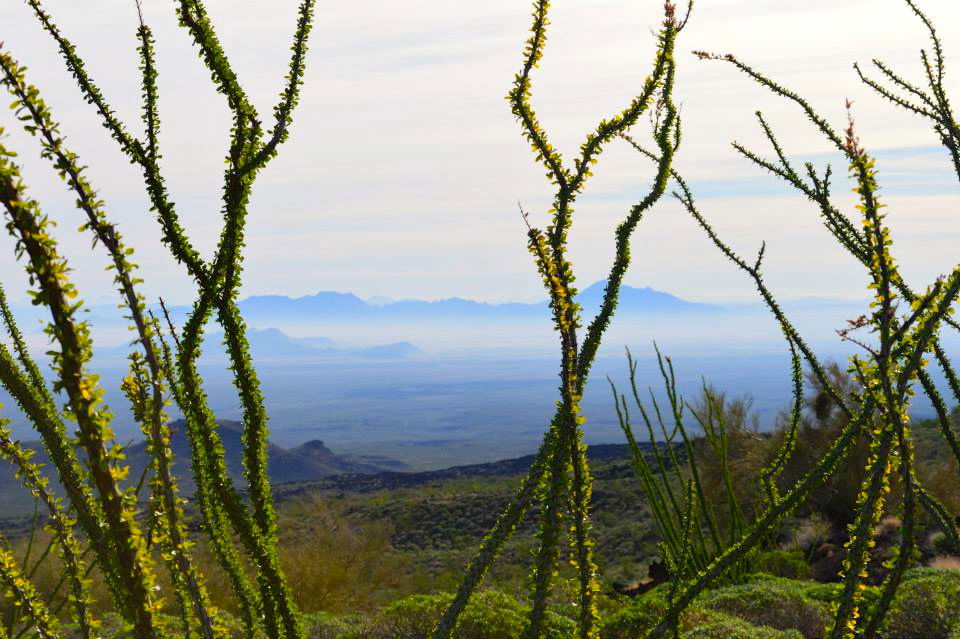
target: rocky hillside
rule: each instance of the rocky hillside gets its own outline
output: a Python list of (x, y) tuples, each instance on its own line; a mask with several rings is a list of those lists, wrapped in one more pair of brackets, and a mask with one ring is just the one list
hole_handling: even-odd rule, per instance
[[(347, 474), (356, 476), (387, 471), (400, 472), (408, 469), (406, 464), (386, 457), (366, 455), (342, 455), (332, 452), (321, 440), (314, 440), (293, 448), (286, 449), (269, 443), (269, 471), (272, 482), (278, 484), (289, 482), (309, 482), (335, 475)], [(3, 462), (0, 466), (0, 502), (2, 509), (0, 520), (21, 519), (32, 512), (33, 500), (15, 477), (12, 468)], [(241, 454), (241, 424), (235, 421), (218, 420), (218, 430), (225, 448), (228, 471), (239, 486), (243, 486)], [(191, 479), (189, 443), (182, 430), (185, 422), (178, 420), (172, 424), (171, 446), (183, 493), (188, 496), (193, 493), (193, 483)], [(126, 458), (131, 467), (130, 474), (132, 481), (138, 480), (149, 462), (145, 443), (140, 440), (125, 449)], [(23, 445), (37, 451), (33, 461), (49, 466), (48, 457), (39, 442), (24, 442)]]

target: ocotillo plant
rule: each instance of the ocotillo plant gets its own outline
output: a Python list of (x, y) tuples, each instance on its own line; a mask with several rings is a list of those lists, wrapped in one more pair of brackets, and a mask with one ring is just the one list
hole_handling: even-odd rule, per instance
[[(959, 460), (958, 437), (948, 419), (945, 404), (925, 367), (931, 354), (946, 375), (952, 393), (960, 402), (960, 383), (938, 339), (943, 327), (959, 328), (951, 316), (960, 292), (960, 265), (918, 293), (905, 282), (892, 255), (892, 243), (879, 193), (876, 164), (857, 138), (852, 114), (843, 133), (838, 133), (806, 100), (733, 56), (696, 52), (699, 58), (727, 61), (762, 85), (799, 106), (820, 133), (844, 156), (858, 196), (857, 220), (851, 220), (833, 203), (831, 167), (819, 173), (811, 162), (805, 165), (804, 177), (796, 170), (760, 113), (759, 122), (777, 157), (770, 161), (736, 143), (735, 148), (748, 159), (778, 176), (815, 203), (827, 230), (867, 271), (874, 297), (868, 312), (839, 331), (842, 338), (859, 345), (863, 352), (851, 358), (850, 368), (863, 392), (853, 401), (844, 398), (832, 385), (812, 350), (784, 313), (764, 281), (762, 270), (763, 248), (755, 261), (749, 263), (720, 238), (697, 207), (691, 189), (678, 173), (671, 173), (678, 186), (675, 196), (727, 258), (750, 277), (779, 324), (794, 357), (793, 375), (795, 399), (799, 382), (798, 353), (810, 368), (834, 403), (851, 418), (848, 425), (820, 461), (781, 496), (772, 483), (792, 450), (798, 412), (795, 405), (792, 434), (763, 478), (768, 483), (769, 502), (753, 526), (714, 558), (708, 566), (681, 585), (666, 615), (650, 636), (661, 637), (675, 627), (679, 613), (702, 591), (745, 557), (785, 515), (791, 512), (834, 472), (858, 437), (866, 438), (871, 448), (844, 563), (843, 587), (830, 636), (834, 638), (876, 637), (912, 553), (918, 507), (923, 507), (954, 541), (958, 537), (954, 518), (924, 490), (914, 471), (908, 409), (918, 384), (937, 408), (942, 434)], [(944, 62), (941, 44), (933, 25), (911, 0), (906, 3), (927, 27), (935, 51), (932, 58), (924, 51), (921, 56), (928, 85), (924, 90), (908, 82), (877, 60), (874, 64), (902, 94), (885, 88), (856, 69), (865, 82), (897, 105), (931, 120), (938, 137), (950, 154), (959, 180), (960, 172), (956, 153), (960, 131), (944, 89)], [(900, 512), (903, 522), (902, 540), (876, 603), (866, 608), (862, 596), (872, 530), (885, 509)], [(894, 479), (900, 482), (902, 497), (899, 504), (887, 504), (887, 490)], [(648, 158), (658, 156), (637, 146)]]
[[(679, 113), (672, 99), (675, 75), (674, 44), (682, 25), (673, 3), (667, 1), (652, 72), (628, 107), (610, 119), (601, 121), (594, 132), (588, 134), (572, 164), (565, 163), (562, 154), (550, 143), (532, 105), (532, 72), (543, 56), (549, 22), (549, 1), (535, 0), (531, 33), (524, 50), (523, 64), (507, 97), (525, 137), (555, 190), (550, 224), (545, 232), (531, 226), (527, 214), (520, 210), (528, 229), (528, 246), (549, 295), (554, 327), (559, 332), (561, 349), (560, 396), (552, 422), (528, 475), (467, 568), (455, 598), (433, 632), (434, 639), (450, 638), (459, 616), (518, 523), (535, 500), (540, 500), (541, 516), (532, 579), (532, 607), (526, 636), (539, 637), (562, 542), (563, 517), (569, 516), (573, 559), (578, 574), (579, 602), (579, 636), (586, 639), (597, 635), (596, 581), (589, 516), (591, 480), (582, 439), (580, 400), (601, 340), (615, 310), (620, 286), (630, 261), (630, 237), (643, 215), (663, 195), (680, 137)], [(626, 131), (654, 108), (653, 136), (659, 150), (654, 184), (644, 199), (632, 208), (615, 233), (616, 256), (607, 279), (601, 309), (581, 336), (581, 311), (575, 300), (574, 271), (567, 257), (567, 241), (573, 217), (573, 206), (592, 174), (591, 169), (607, 143)]]
[[(627, 350), (631, 403), (625, 394), (619, 394), (612, 380), (608, 380), (612, 389), (617, 417), (628, 443), (634, 468), (661, 539), (661, 547), (667, 568), (674, 579), (688, 578), (706, 567), (725, 546), (739, 537), (746, 527), (746, 519), (733, 486), (729, 460), (729, 433), (723, 406), (717, 396), (704, 384), (701, 412), (692, 409), (678, 392), (673, 362), (655, 349), (667, 402), (664, 408), (651, 389), (649, 395), (649, 411), (637, 388), (635, 359)], [(728, 511), (724, 527), (706, 494), (697, 451), (685, 421), (686, 411), (693, 415), (709, 448), (704, 454), (715, 456), (719, 463), (719, 473), (723, 486), (723, 504)], [(630, 405), (635, 406), (643, 422), (651, 449), (650, 459), (640, 447), (633, 430)], [(733, 579), (749, 571), (747, 562), (743, 561), (727, 575)], [(689, 538), (683, 539), (686, 526), (690, 528)]]
[[(115, 607), (139, 639), (165, 636), (156, 616), (165, 603), (156, 591), (157, 553), (169, 572), (185, 636), (209, 639), (225, 635), (206, 594), (202, 578), (193, 565), (182, 503), (171, 469), (170, 432), (163, 408), (170, 392), (185, 416), (199, 503), (206, 534), (239, 599), (247, 637), (262, 630), (269, 637), (302, 637), (299, 617), (278, 561), (275, 519), (266, 467), (266, 414), (235, 300), (239, 285), (247, 204), (255, 178), (285, 140), (299, 95), (315, 1), (301, 0), (285, 85), (275, 109), (273, 126), (268, 131), (228, 62), (201, 0), (179, 0), (175, 4), (180, 23), (189, 33), (219, 92), (226, 98), (233, 120), (223, 181), (223, 227), (214, 258), (205, 261), (192, 246), (165, 185), (160, 152), (157, 74), (152, 32), (141, 16), (137, 32), (141, 76), (143, 137), (132, 134), (107, 103), (76, 50), (38, 0), (26, 0), (41, 24), (55, 42), (84, 99), (95, 107), (109, 133), (127, 157), (142, 170), (145, 187), (165, 243), (197, 284), (198, 296), (181, 337), (172, 333), (175, 349), (163, 338), (157, 321), (146, 313), (132, 256), (89, 181), (36, 88), (27, 82), (23, 68), (10, 54), (0, 51), (0, 82), (14, 99), (13, 106), (26, 131), (38, 138), (42, 153), (75, 195), (84, 226), (108, 252), (116, 283), (137, 340), (123, 388), (147, 439), (152, 471), (149, 517), (142, 519), (135, 488), (127, 479), (128, 469), (110, 428), (111, 414), (102, 401), (103, 389), (89, 365), (93, 347), (88, 325), (77, 315), (82, 305), (52, 231), (52, 223), (28, 195), (12, 152), (0, 144), (0, 201), (32, 285), (34, 303), (46, 307), (51, 320), (46, 330), (54, 344), (52, 391), (33, 362), (4, 297), (0, 296), (2, 318), (13, 345), (13, 352), (0, 344), (0, 381), (37, 429), (66, 497), (66, 506), (56, 498), (25, 451), (0, 429), (0, 451), (17, 466), (20, 478), (49, 511), (49, 521), (67, 571), (76, 620), (84, 637), (96, 636), (97, 621), (91, 617), (88, 583), (81, 548), (92, 548), (93, 562), (104, 576)], [(243, 461), (250, 497), (247, 505), (227, 475), (223, 449), (196, 368), (205, 326), (213, 312), (221, 325), (243, 411)], [(56, 619), (4, 547), (0, 553), (0, 577), (25, 613), (28, 626), (42, 637), (61, 637)], [(66, 421), (76, 422), (75, 439), (68, 435)], [(62, 393), (68, 404), (60, 410), (55, 393)], [(239, 553), (234, 540), (239, 540), (246, 558)]]

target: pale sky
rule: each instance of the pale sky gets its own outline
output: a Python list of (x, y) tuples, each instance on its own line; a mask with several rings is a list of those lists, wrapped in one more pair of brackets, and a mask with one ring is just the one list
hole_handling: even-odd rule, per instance
[[(526, 37), (531, 6), (525, 1), (359, 0), (319, 4), (303, 94), (289, 141), (258, 183), (252, 204), (243, 294), (310, 294), (323, 289), (424, 300), (456, 296), (492, 301), (541, 299), (545, 295), (528, 254), (516, 203), (521, 200), (537, 224), (545, 225), (550, 191), (504, 101)], [(811, 205), (741, 158), (728, 145), (734, 138), (767, 155), (753, 113), (763, 109), (789, 153), (822, 163), (833, 158), (794, 105), (773, 98), (729, 65), (695, 60), (690, 49), (735, 53), (803, 95), (842, 128), (844, 98), (853, 98), (862, 142), (877, 153), (899, 261), (917, 286), (948, 270), (959, 255), (958, 186), (926, 122), (893, 109), (858, 82), (851, 65), (877, 57), (915, 79), (927, 34), (902, 0), (700, 0), (678, 44), (678, 87), (686, 133), (677, 164), (698, 192), (703, 211), (731, 243), (750, 255), (766, 239), (768, 283), (784, 297), (865, 297), (862, 275), (850, 258), (831, 244)], [(554, 143), (570, 156), (599, 119), (620, 111), (639, 88), (651, 65), (662, 2), (630, 0), (554, 0), (548, 48), (534, 79), (534, 104)], [(126, 162), (68, 76), (54, 48), (22, 1), (0, 3), (0, 37), (38, 85), (127, 239), (138, 251), (148, 294), (187, 303), (192, 295), (183, 269), (168, 258), (145, 200), (139, 173)], [(209, 255), (219, 229), (219, 188), (229, 119), (168, 0), (143, 0), (145, 13), (156, 34), (160, 78), (163, 155), (168, 182), (190, 235)], [(752, 285), (717, 253), (677, 205), (665, 199), (636, 230), (629, 285), (650, 286), (693, 300), (753, 299)], [(130, 129), (140, 132), (134, 0), (49, 0), (45, 4), (88, 63), (91, 74)], [(206, 3), (243, 84), (264, 115), (269, 114), (284, 75), (296, 1), (210, 0)], [(601, 278), (611, 258), (613, 228), (653, 177), (648, 162), (618, 142), (610, 146), (579, 204), (571, 237), (572, 257), (582, 286)], [(20, 152), (33, 193), (56, 220), (83, 296), (92, 304), (112, 300), (105, 257), (74, 231), (81, 221), (68, 194), (8, 112), (0, 117), (8, 145)], [(949, 59), (960, 60), (960, 5), (954, 0), (919, 0), (939, 26)], [(12, 260), (12, 240), (0, 237), (0, 275), (16, 298), (27, 284)]]

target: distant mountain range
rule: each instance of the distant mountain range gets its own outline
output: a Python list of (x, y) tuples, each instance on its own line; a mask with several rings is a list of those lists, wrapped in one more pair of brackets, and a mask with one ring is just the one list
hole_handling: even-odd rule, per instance
[[(489, 303), (456, 297), (434, 301), (375, 297), (365, 300), (352, 293), (324, 291), (298, 298), (279, 295), (252, 296), (239, 301), (240, 310), (249, 327), (252, 351), (257, 362), (345, 359), (404, 359), (424, 351), (437, 352), (473, 347), (539, 348), (551, 322), (548, 301)], [(642, 321), (648, 328), (655, 323), (657, 335), (669, 340), (670, 330), (678, 330), (678, 336), (699, 335), (697, 325), (721, 326), (715, 318), (737, 316), (767, 322), (769, 313), (760, 301), (718, 305), (692, 302), (650, 287), (621, 287), (616, 314), (618, 328)], [(125, 321), (114, 305), (90, 306), (88, 314), (98, 347), (94, 352), (100, 357), (112, 359), (125, 358), (130, 334)], [(840, 324), (864, 305), (854, 301), (807, 299), (783, 302), (784, 309), (825, 325)], [(39, 352), (43, 309), (20, 304), (14, 311)], [(605, 283), (600, 281), (581, 290), (576, 298), (583, 308), (584, 322), (594, 317), (602, 301)], [(749, 325), (737, 320), (721, 327), (735, 339), (755, 339), (768, 323)], [(203, 353), (207, 361), (218, 364), (224, 360), (217, 326), (212, 320)], [(190, 312), (191, 306), (175, 306), (170, 309), (174, 323), (182, 327)], [(766, 339), (780, 340), (776, 329), (763, 334)], [(298, 337), (315, 334), (323, 337)], [(124, 346), (111, 349), (108, 344)]]
[[(316, 481), (330, 476), (342, 474), (360, 475), (378, 473), (386, 471), (401, 472), (409, 470), (408, 464), (382, 456), (366, 455), (340, 455), (333, 452), (320, 440), (313, 440), (292, 448), (283, 448), (270, 443), (268, 447), (270, 480), (274, 483)], [(0, 469), (0, 502), (4, 511), (0, 518), (26, 515), (32, 507), (32, 498), (14, 476), (10, 465), (4, 463)], [(190, 446), (183, 432), (184, 421), (178, 420), (171, 424), (171, 448), (174, 459), (174, 466), (183, 494), (187, 496), (194, 494), (194, 486), (190, 469)], [(235, 421), (217, 420), (218, 431), (224, 446), (228, 472), (239, 488), (244, 485), (241, 455), (241, 424)], [(136, 481), (150, 462), (145, 441), (139, 441), (124, 448), (126, 461), (130, 466), (130, 479)], [(39, 442), (24, 442), (21, 444), (36, 451), (33, 462), (43, 464), (46, 469), (51, 468), (47, 454)]]
[[(322, 291), (312, 295), (293, 297), (278, 295), (256, 295), (240, 300), (239, 307), (248, 324), (259, 328), (344, 321), (374, 323), (409, 320), (490, 319), (549, 318), (548, 301), (529, 303), (515, 302), (489, 303), (456, 297), (433, 301), (375, 296), (365, 300), (352, 293)], [(761, 301), (720, 305), (692, 302), (650, 287), (635, 287), (623, 285), (620, 292), (617, 315), (687, 315), (728, 311), (741, 312), (747, 310), (766, 311)], [(581, 290), (576, 299), (584, 308), (586, 316), (592, 316), (599, 309), (606, 282), (599, 281)], [(829, 306), (845, 307), (862, 305), (856, 300), (805, 298), (783, 301), (783, 305), (799, 309), (815, 309)], [(88, 317), (95, 326), (118, 324), (122, 320), (114, 304), (88, 306)], [(44, 310), (28, 304), (15, 304), (14, 310), (23, 328), (29, 330), (38, 320), (46, 322)], [(179, 324), (188, 316), (191, 306), (171, 306), (172, 316)], [(337, 348), (334, 343), (313, 342), (310, 346), (324, 348)]]
[[(485, 318), (547, 318), (549, 313), (548, 303), (544, 301), (535, 303), (508, 303), (492, 304), (460, 298), (451, 298), (437, 301), (405, 300), (396, 301), (383, 298), (372, 298), (368, 302), (351, 293), (321, 292), (317, 294), (295, 298), (274, 295), (249, 297), (239, 302), (242, 315), (253, 325), (267, 326), (297, 322), (315, 322), (319, 320), (393, 321), (417, 319), (430, 320)], [(639, 288), (624, 286), (621, 290), (618, 306), (618, 314), (663, 314), (716, 312), (723, 309), (717, 306), (686, 301), (670, 294), (647, 287)], [(604, 291), (604, 282), (598, 282), (580, 291), (576, 298), (589, 315), (599, 309)]]

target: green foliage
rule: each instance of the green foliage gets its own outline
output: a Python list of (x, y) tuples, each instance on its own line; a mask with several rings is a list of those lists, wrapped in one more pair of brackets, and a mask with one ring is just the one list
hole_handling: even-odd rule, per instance
[[(555, 329), (559, 333), (561, 357), (559, 398), (555, 415), (528, 476), (469, 565), (458, 592), (433, 633), (433, 639), (449, 638), (458, 618), (505, 543), (535, 499), (540, 503), (539, 547), (535, 555), (532, 579), (532, 609), (526, 635), (534, 639), (540, 635), (560, 550), (564, 517), (570, 520), (571, 561), (579, 573), (579, 638), (596, 637), (598, 587), (589, 514), (592, 483), (582, 439), (584, 418), (580, 413), (580, 399), (600, 342), (616, 307), (618, 292), (630, 260), (630, 238), (643, 214), (658, 201), (665, 190), (673, 157), (680, 140), (678, 111), (672, 100), (675, 71), (673, 52), (676, 35), (682, 27), (671, 2), (665, 3), (665, 17), (659, 34), (652, 74), (643, 83), (639, 93), (623, 111), (599, 123), (594, 132), (588, 134), (571, 166), (550, 142), (531, 103), (531, 74), (543, 55), (549, 21), (549, 0), (534, 0), (532, 31), (524, 49), (522, 66), (507, 97), (522, 132), (555, 190), (550, 224), (544, 232), (530, 225), (528, 214), (520, 210), (528, 229), (528, 246), (549, 296)], [(592, 174), (591, 168), (607, 143), (625, 133), (656, 103), (653, 133), (659, 152), (656, 181), (645, 198), (632, 209), (616, 231), (616, 254), (607, 282), (601, 308), (580, 341), (581, 317), (572, 265), (567, 258), (567, 240), (573, 217), (573, 205)]]
[(370, 629), (370, 622), (367, 617), (358, 615), (348, 616), (337, 616), (324, 612), (316, 612), (304, 614), (303, 621), (306, 639), (364, 639)]
[[(721, 603), (715, 606), (703, 605), (701, 601), (683, 611), (677, 623), (677, 629), (681, 638), (698, 637), (705, 639), (718, 639), (730, 637), (741, 637), (745, 639), (800, 639), (805, 636), (790, 624), (794, 620), (786, 615), (769, 615), (772, 620), (785, 622), (784, 629), (763, 625), (754, 619), (750, 605), (730, 605), (731, 611), (723, 611), (726, 595), (731, 589), (727, 587), (710, 593), (704, 598), (717, 597)], [(661, 586), (639, 597), (633, 602), (607, 618), (602, 626), (601, 637), (605, 639), (633, 639), (647, 635), (668, 612), (670, 595), (668, 586)], [(817, 602), (803, 601), (807, 606), (818, 606)], [(730, 599), (737, 599), (737, 595), (730, 595)], [(750, 597), (739, 596), (749, 602)]]
[[(668, 404), (663, 410), (651, 389), (650, 394), (651, 410), (642, 402), (636, 382), (636, 363), (628, 350), (629, 379), (632, 403), (611, 384), (619, 423), (630, 446), (634, 468), (663, 541), (662, 551), (669, 571), (674, 578), (687, 579), (703, 569), (731, 542), (741, 535), (747, 526), (747, 517), (741, 504), (747, 474), (741, 466), (747, 451), (758, 449), (755, 428), (751, 430), (749, 403), (744, 400), (730, 400), (704, 384), (700, 399), (691, 405), (678, 394), (672, 361), (656, 351)], [(652, 455), (648, 456), (640, 449), (631, 422), (630, 403), (637, 408), (652, 446)], [(683, 415), (688, 409), (703, 433), (699, 438), (691, 437)], [(745, 558), (730, 574), (733, 579), (749, 571), (749, 564)], [(655, 430), (651, 413), (658, 424)]]
[(685, 639), (800, 639), (804, 636), (798, 630), (781, 630), (767, 626), (760, 626), (754, 625), (737, 618), (724, 615), (707, 615), (701, 623), (681, 636)]
[[(601, 635), (605, 639), (628, 639), (639, 636), (654, 627), (668, 610), (668, 597), (667, 588), (660, 586), (638, 597), (632, 602), (606, 618), (603, 623)], [(685, 617), (695, 612), (691, 608), (685, 612)]]
[[(843, 411), (838, 409), (828, 390), (814, 374), (806, 376), (809, 390), (804, 399), (804, 409), (797, 426), (797, 436), (792, 455), (785, 462), (777, 479), (778, 487), (785, 489), (797, 481), (815, 465), (849, 423), (851, 418)], [(859, 487), (863, 482), (868, 450), (867, 437), (859, 436), (848, 454), (848, 461), (807, 497), (805, 508), (825, 517), (835, 531), (842, 531), (852, 522), (856, 509)], [(855, 405), (860, 390), (852, 376), (836, 363), (830, 363), (824, 366), (824, 371), (833, 389), (840, 394), (848, 405)], [(789, 436), (789, 416), (781, 416), (773, 435), (773, 444), (778, 445)]]
[(736, 616), (759, 626), (767, 626), (783, 630), (795, 629), (807, 639), (822, 639), (831, 621), (831, 611), (828, 605), (808, 598), (802, 587), (790, 582), (763, 580), (708, 592), (699, 603), (703, 607)]
[[(917, 480), (908, 411), (916, 385), (922, 387), (937, 409), (942, 435), (959, 461), (960, 446), (946, 413), (945, 405), (925, 368), (927, 353), (932, 354), (946, 374), (954, 397), (960, 402), (960, 382), (938, 341), (943, 326), (960, 327), (950, 316), (960, 291), (960, 265), (918, 293), (905, 282), (892, 253), (892, 244), (883, 203), (879, 199), (876, 163), (857, 138), (852, 114), (842, 136), (802, 97), (732, 56), (695, 52), (701, 59), (726, 61), (772, 92), (800, 107), (817, 130), (843, 155), (858, 198), (855, 223), (833, 204), (831, 167), (821, 174), (808, 162), (804, 177), (795, 169), (761, 113), (758, 120), (778, 159), (770, 161), (738, 144), (733, 145), (746, 158), (785, 181), (816, 205), (827, 230), (867, 273), (874, 298), (867, 313), (852, 321), (840, 336), (862, 349), (851, 358), (849, 370), (861, 391), (851, 402), (833, 385), (821, 363), (784, 312), (764, 280), (762, 268), (765, 247), (761, 247), (755, 260), (747, 261), (718, 235), (699, 210), (689, 186), (675, 170), (670, 173), (679, 187), (675, 195), (716, 246), (735, 265), (749, 276), (782, 330), (792, 357), (793, 407), (787, 434), (774, 462), (760, 475), (768, 494), (766, 507), (758, 514), (756, 523), (715, 557), (708, 567), (677, 588), (677, 596), (651, 637), (663, 637), (674, 627), (680, 612), (763, 543), (783, 518), (797, 509), (833, 475), (861, 437), (868, 445), (843, 564), (843, 585), (830, 634), (831, 639), (875, 638), (913, 554), (918, 507), (924, 508), (950, 535), (957, 536), (955, 521)], [(811, 467), (781, 495), (775, 482), (796, 447), (802, 404), (801, 360), (806, 364), (848, 422)], [(956, 153), (960, 132), (945, 93), (942, 49), (935, 29), (911, 0), (906, 2), (926, 26), (935, 50), (933, 61), (923, 52), (928, 89), (918, 89), (880, 63), (876, 63), (889, 81), (930, 107), (920, 107), (865, 78), (866, 83), (900, 106), (932, 121), (939, 140), (950, 150), (960, 180), (960, 167)], [(888, 565), (889, 572), (876, 605), (866, 609), (864, 595), (874, 528), (896, 498), (903, 525), (900, 543)], [(902, 492), (888, 499), (889, 488), (898, 481)], [(657, 155), (635, 145), (646, 156), (656, 160)]]
[[(479, 591), (461, 616), (452, 636), (458, 639), (514, 639), (522, 635), (528, 622), (529, 607), (523, 606), (510, 596), (496, 591)], [(451, 594), (432, 595), (412, 595), (396, 601), (385, 608), (371, 630), (365, 635), (373, 639), (427, 639), (441, 614), (449, 605), (453, 598)], [(576, 626), (573, 621), (547, 609), (544, 616), (542, 632), (538, 635), (544, 639), (564, 639), (573, 635)]]
[(953, 555), (960, 552), (960, 549), (955, 546), (952, 539), (946, 534), (941, 531), (937, 531), (931, 535), (930, 542), (932, 548), (935, 553), (941, 555)]
[(942, 571), (923, 570), (907, 572), (893, 601), (884, 624), (884, 633), (892, 639), (949, 639), (952, 633), (960, 632), (960, 608), (957, 604), (960, 599), (960, 572), (949, 570)]
[[(56, 44), (84, 99), (93, 105), (124, 154), (143, 171), (146, 190), (163, 231), (163, 240), (199, 286), (198, 299), (181, 341), (170, 326), (173, 349), (145, 308), (132, 254), (109, 219), (76, 154), (66, 148), (65, 139), (36, 88), (27, 82), (23, 67), (9, 54), (0, 51), (0, 83), (13, 98), (12, 108), (25, 130), (39, 141), (41, 152), (76, 197), (76, 206), (85, 219), (80, 232), (89, 231), (109, 255), (111, 270), (140, 349), (130, 354), (130, 373), (121, 385), (146, 437), (152, 461), (148, 517), (138, 516), (138, 484), (130, 483), (122, 449), (114, 440), (99, 378), (90, 369), (93, 346), (88, 324), (78, 313), (83, 307), (49, 220), (25, 189), (13, 152), (0, 143), (0, 203), (32, 287), (33, 302), (48, 310), (54, 380), (51, 393), (28, 353), (5, 299), (0, 296), (0, 311), (14, 351), (0, 346), (0, 381), (38, 430), (70, 505), (63, 509), (5, 430), (0, 436), (5, 456), (17, 465), (24, 483), (46, 506), (72, 595), (78, 629), (83, 637), (93, 636), (98, 622), (89, 615), (88, 580), (78, 557), (80, 533), (108, 587), (113, 606), (139, 639), (162, 637), (168, 632), (157, 616), (164, 604), (158, 583), (158, 562), (166, 565), (185, 635), (212, 639), (226, 632), (209, 600), (202, 576), (194, 567), (183, 507), (171, 469), (168, 420), (163, 409), (170, 394), (185, 414), (194, 454), (193, 469), (206, 530), (241, 603), (248, 637), (260, 626), (271, 637), (300, 637), (299, 616), (279, 565), (275, 519), (266, 471), (266, 414), (236, 306), (247, 204), (256, 175), (276, 154), (277, 146), (285, 140), (299, 92), (315, 0), (302, 0), (284, 90), (274, 111), (275, 125), (267, 133), (233, 72), (200, 0), (180, 0), (177, 13), (234, 116), (223, 191), (224, 229), (213, 260), (206, 263), (192, 247), (165, 186), (160, 164), (157, 76), (152, 32), (140, 16), (137, 53), (141, 72), (143, 140), (128, 132), (88, 73), (82, 59), (39, 0), (27, 0), (40, 23)], [(251, 503), (245, 506), (223, 470), (223, 454), (196, 370), (204, 326), (214, 308), (223, 327), (244, 414), (244, 466)], [(0, 547), (0, 579), (7, 581), (18, 606), (27, 612), (21, 632), (34, 628), (45, 637), (56, 635), (43, 601), (18, 569), (7, 547)], [(236, 536), (256, 568), (254, 588), (234, 547)], [(69, 439), (63, 418), (76, 423), (76, 441)], [(53, 398), (58, 392), (67, 401), (61, 414)]]
[(791, 579), (809, 579), (811, 575), (811, 568), (807, 561), (805, 553), (778, 549), (760, 551), (752, 558), (751, 567), (758, 572)]

